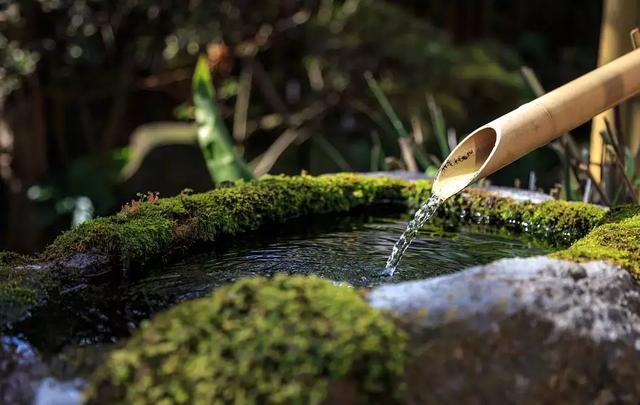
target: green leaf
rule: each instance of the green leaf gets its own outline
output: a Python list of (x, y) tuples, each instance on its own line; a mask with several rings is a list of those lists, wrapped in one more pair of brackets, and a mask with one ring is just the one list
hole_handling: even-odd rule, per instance
[(241, 179), (249, 180), (255, 177), (246, 164), (234, 151), (230, 135), (215, 104), (215, 91), (212, 81), (207, 59), (201, 56), (197, 63), (192, 82), (195, 118), (198, 128), (198, 141), (213, 181), (217, 184), (226, 181), (233, 181)]

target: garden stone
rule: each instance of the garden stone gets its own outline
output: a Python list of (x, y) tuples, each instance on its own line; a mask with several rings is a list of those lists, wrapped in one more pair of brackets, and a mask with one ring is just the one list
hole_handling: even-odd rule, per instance
[(640, 396), (640, 316), (640, 293), (631, 276), (619, 267), (601, 262), (580, 264), (543, 257), (525, 259), (505, 259), (450, 275), (432, 279), (378, 287), (369, 294), (368, 299), (373, 306), (391, 311), (398, 316), (411, 338), (410, 358), (406, 372), (409, 391), (409, 403), (440, 403), (444, 401), (466, 403), (593, 403), (628, 402)]

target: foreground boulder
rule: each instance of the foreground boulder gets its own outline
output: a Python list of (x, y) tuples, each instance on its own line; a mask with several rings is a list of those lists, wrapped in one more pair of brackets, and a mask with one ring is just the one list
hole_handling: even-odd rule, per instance
[(217, 291), (210, 297), (181, 304), (146, 323), (123, 348), (114, 351), (93, 376), (85, 393), (90, 403), (174, 403), (239, 401), (243, 403), (512, 403), (637, 403), (640, 393), (640, 293), (630, 274), (615, 265), (598, 262), (580, 264), (544, 257), (525, 259), (508, 259), (433, 279), (378, 287), (367, 295), (369, 305), (355, 290), (316, 278), (277, 276), (272, 279), (245, 279)]
[(631, 276), (620, 268), (600, 262), (579, 264), (542, 257), (526, 259), (506, 259), (451, 275), (426, 280), (379, 287), (369, 295), (369, 300), (375, 307), (390, 310), (400, 317), (411, 338), (406, 373), (409, 403), (636, 403), (640, 397), (640, 308), (640, 294)]
[(330, 403), (392, 403), (397, 401), (403, 369), (405, 338), (392, 321), (370, 306), (350, 287), (333, 285), (330, 281), (315, 278), (277, 276), (269, 280), (263, 278), (245, 279), (230, 286), (221, 288), (210, 297), (184, 303), (158, 316), (140, 328), (123, 348), (111, 353), (108, 360), (94, 375), (87, 390), (88, 403), (290, 403), (311, 404), (326, 401)]

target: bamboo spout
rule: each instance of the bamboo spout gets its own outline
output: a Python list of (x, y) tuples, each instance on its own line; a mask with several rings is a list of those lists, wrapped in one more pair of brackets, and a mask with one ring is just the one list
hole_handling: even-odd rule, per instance
[(433, 185), (433, 193), (445, 199), (459, 192), (473, 182), (491, 174), (528, 153), (552, 141), (564, 133), (588, 121), (593, 117), (640, 92), (640, 50), (635, 50), (564, 85), (512, 111), (469, 134), (450, 154), (441, 167)]

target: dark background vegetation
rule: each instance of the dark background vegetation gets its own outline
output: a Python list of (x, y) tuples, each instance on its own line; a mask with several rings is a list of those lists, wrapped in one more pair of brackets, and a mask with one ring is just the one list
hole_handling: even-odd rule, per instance
[[(191, 119), (191, 77), (197, 56), (207, 54), (217, 93), (218, 106), (243, 158), (265, 172), (284, 173), (386, 170), (402, 164), (397, 137), (362, 76), (371, 70), (407, 128), (423, 132), (421, 148), (436, 162), (441, 159), (425, 97), (432, 95), (449, 128), (455, 128), (458, 137), (534, 97), (519, 72), (522, 65), (533, 68), (545, 88), (551, 89), (596, 67), (602, 1), (451, 0), (446, 2), (419, 0), (246, 0), (224, 1), (184, 0), (10, 0), (0, 2), (0, 248), (36, 252), (62, 230), (85, 217), (114, 213), (138, 191), (160, 191), (162, 195), (177, 193), (186, 186), (197, 190), (211, 187), (203, 164), (186, 144), (153, 156), (134, 174), (125, 178), (119, 171), (140, 151), (128, 146), (132, 132), (145, 123)], [(512, 185), (516, 177), (525, 183), (531, 170), (537, 171), (546, 189), (559, 180), (557, 157), (547, 149), (495, 175), (494, 183)], [(578, 141), (584, 141), (589, 133), (584, 129), (576, 131)]]

